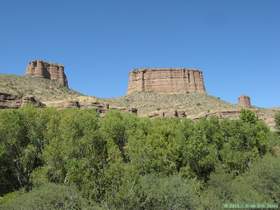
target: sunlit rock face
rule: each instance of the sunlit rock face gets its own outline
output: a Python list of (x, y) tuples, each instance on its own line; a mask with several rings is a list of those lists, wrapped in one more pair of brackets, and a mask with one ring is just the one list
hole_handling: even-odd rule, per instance
[(251, 102), (251, 100), (249, 96), (240, 96), (238, 99), (238, 104), (243, 107), (246, 108), (251, 108), (252, 107)]
[(66, 75), (64, 71), (64, 67), (63, 65), (50, 63), (43, 61), (40, 60), (30, 61), (29, 63), (26, 70), (26, 74), (27, 76), (43, 78), (53, 80), (58, 82), (59, 84), (68, 88), (68, 83)]
[(129, 73), (128, 91), (127, 92), (128, 95), (137, 92), (153, 92), (170, 94), (191, 93), (195, 92), (200, 93), (206, 93), (206, 91), (202, 71), (196, 69), (180, 68), (149, 68), (147, 69), (136, 69)]

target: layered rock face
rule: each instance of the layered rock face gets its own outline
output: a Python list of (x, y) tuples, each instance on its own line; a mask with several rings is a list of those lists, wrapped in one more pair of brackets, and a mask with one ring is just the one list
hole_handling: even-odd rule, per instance
[(5, 93), (0, 93), (0, 109), (9, 108), (17, 108), (21, 107), (21, 99), (17, 96)]
[(29, 63), (26, 70), (26, 75), (29, 76), (43, 78), (53, 80), (58, 82), (59, 84), (68, 88), (68, 83), (66, 75), (64, 71), (64, 66), (62, 65), (50, 63), (39, 60), (35, 60), (30, 62)]
[(240, 96), (238, 99), (238, 104), (243, 107), (247, 108), (251, 108), (252, 107), (250, 97), (248, 96)]
[(189, 93), (197, 92), (198, 93), (206, 93), (205, 85), (204, 84), (203, 73), (200, 71), (195, 69), (179, 68), (174, 68), (164, 69), (162, 68), (158, 69), (137, 69), (129, 73), (129, 78), (128, 89), (127, 94), (131, 94), (134, 92), (153, 92), (170, 94)]
[(0, 91), (0, 109), (14, 109), (22, 107), (28, 104), (30, 104), (36, 107), (44, 107), (45, 105), (38, 100), (33, 96), (27, 96), (21, 97), (14, 95), (13, 95), (6, 93), (1, 93)]
[(104, 116), (108, 111), (113, 110), (117, 110), (123, 112), (128, 112), (137, 115), (138, 109), (136, 108), (132, 108), (117, 106), (115, 106), (105, 102), (99, 101), (97, 99), (83, 96), (82, 96), (75, 99), (69, 99), (57, 101), (54, 101), (46, 102), (47, 107), (52, 107), (60, 109), (72, 108), (83, 109), (95, 109), (98, 114), (99, 112), (100, 116)]

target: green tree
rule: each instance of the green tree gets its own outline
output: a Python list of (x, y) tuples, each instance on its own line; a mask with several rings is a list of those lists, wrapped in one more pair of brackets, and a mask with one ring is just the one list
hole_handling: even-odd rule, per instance
[(222, 121), (221, 128), (224, 133), (224, 144), (221, 150), (219, 151), (220, 155), (220, 159), (224, 164), (228, 170), (236, 174), (242, 173), (246, 171), (251, 164), (260, 157), (265, 155), (269, 149), (270, 137), (270, 131), (268, 127), (261, 121), (256, 118), (253, 113), (244, 110), (243, 118), (240, 120), (226, 120)]
[[(160, 118), (152, 120), (148, 118), (139, 118), (128, 113), (110, 112), (103, 118), (99, 117), (95, 110), (84, 110), (68, 109), (64, 110), (48, 109), (36, 109), (28, 106), (18, 110), (0, 110), (0, 196), (5, 195), (0, 201), (15, 209), (24, 199), (28, 205), (33, 206), (38, 203), (49, 207), (58, 202), (58, 208), (64, 209), (69, 200), (68, 186), (75, 186), (74, 191), (85, 198), (88, 206), (98, 209), (100, 205), (107, 209), (221, 209), (224, 202), (276, 202), (279, 198), (278, 168), (277, 163), (279, 158), (275, 149), (279, 144), (279, 135), (272, 131), (251, 111), (243, 110), (239, 120), (223, 120), (215, 118), (202, 119), (195, 122), (187, 119), (176, 119)], [(79, 199), (73, 202), (79, 206), (75, 209), (82, 208)], [(33, 203), (30, 197), (39, 195), (35, 198)], [(52, 191), (61, 192), (61, 197)], [(269, 157), (269, 151), (276, 157)], [(68, 208), (74, 208), (71, 201)], [(203, 199), (199, 200), (198, 193)], [(43, 188), (47, 194), (42, 193)]]
[(193, 128), (189, 129), (189, 132), (184, 132), (185, 138), (180, 150), (182, 154), (183, 166), (180, 173), (184, 176), (196, 177), (200, 179), (207, 180), (209, 175), (213, 171), (218, 160), (218, 149), (221, 147), (222, 135), (219, 128), (220, 128), (219, 121), (215, 118), (208, 119), (202, 119), (195, 123)]
[(23, 128), (23, 122), (22, 117), (17, 110), (1, 110), (0, 113), (0, 170), (0, 194), (2, 195), (6, 193), (10, 192), (24, 186), (26, 180), (24, 175), (22, 171), (22, 167), (19, 163), (22, 155), (22, 147), (25, 147), (27, 144), (25, 137), (25, 131)]
[(128, 153), (132, 164), (136, 166), (141, 174), (152, 173), (156, 173), (171, 174), (177, 171), (177, 160), (179, 159), (178, 155), (179, 143), (178, 144), (179, 139), (183, 137), (180, 133), (179, 128), (179, 121), (174, 119), (155, 119), (150, 123), (143, 121), (145, 125), (141, 124), (135, 129), (133, 134), (129, 135), (128, 142)]
[[(104, 135), (107, 140), (108, 144), (109, 153), (114, 156), (115, 160), (119, 155), (121, 157), (124, 162), (128, 162), (129, 158), (126, 149), (127, 144), (128, 140), (128, 131), (129, 129), (133, 129), (135, 128), (137, 119), (133, 116), (130, 114), (121, 113), (117, 111), (112, 111), (108, 113), (107, 113), (101, 123), (101, 129)], [(117, 153), (116, 149), (117, 147), (118, 151)]]
[(278, 112), (277, 114), (276, 112), (275, 119), (276, 128), (278, 131), (279, 134), (280, 132), (280, 112)]
[(33, 170), (43, 164), (42, 159), (42, 153), (45, 143), (44, 133), (50, 112), (41, 109), (37, 109), (28, 106), (18, 110), (2, 110), (0, 113), (0, 162), (2, 162), (0, 171), (4, 186), (0, 187), (0, 194), (12, 190), (24, 187), (28, 190), (31, 186), (30, 176)]
[(250, 110), (243, 109), (242, 111), (241, 109), (240, 118), (243, 122), (245, 122), (255, 124), (258, 120), (258, 118), (255, 113)]
[[(106, 142), (103, 138), (99, 130), (99, 119), (95, 110), (70, 110), (72, 109), (61, 112), (60, 120), (55, 120), (50, 124), (50, 128), (56, 127), (57, 125), (56, 133), (48, 134), (54, 138), (49, 139), (49, 143), (44, 150), (44, 161), (46, 162), (46, 166), (42, 167), (40, 171), (37, 171), (37, 177), (41, 178), (42, 176), (40, 172), (44, 174), (50, 182), (63, 183), (75, 184), (87, 197), (91, 197), (97, 201), (104, 192), (102, 177), (103, 171), (107, 163), (107, 151)], [(55, 126), (52, 123), (55, 123)]]

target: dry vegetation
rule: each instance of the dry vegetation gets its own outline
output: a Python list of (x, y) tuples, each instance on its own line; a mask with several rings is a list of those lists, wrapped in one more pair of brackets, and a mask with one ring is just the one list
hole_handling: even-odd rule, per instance
[(182, 110), (187, 111), (188, 114), (195, 114), (207, 111), (219, 110), (232, 109), (237, 108), (237, 106), (226, 102), (218, 98), (211, 96), (203, 94), (192, 93), (188, 94), (173, 94), (171, 95), (154, 93), (150, 92), (135, 93), (131, 95), (110, 99), (106, 99), (109, 103), (114, 104), (121, 107), (138, 108), (139, 114), (145, 115), (150, 112), (158, 110), (166, 110), (171, 109)]
[[(186, 111), (190, 114), (195, 114), (207, 111), (230, 109), (236, 108), (236, 106), (221, 100), (215, 97), (202, 94), (182, 94), (172, 95), (160, 94), (149, 92), (137, 93), (127, 96), (117, 98), (105, 99), (100, 98), (98, 101), (103, 102), (108, 102), (111, 106), (132, 108), (138, 108), (139, 114), (144, 115), (153, 111), (173, 109)], [(51, 102), (65, 100), (75, 100), (79, 101), (82, 95), (79, 93), (61, 86), (54, 81), (41, 78), (36, 78), (24, 77), (13, 75), (0, 75), (0, 92), (3, 92), (21, 96), (28, 95), (33, 95), (43, 102)], [(88, 96), (86, 97), (82, 97), (84, 101), (96, 99), (97, 98)]]
[(76, 97), (80, 95), (82, 95), (81, 94), (75, 91), (67, 89), (67, 88), (60, 86), (57, 82), (46, 79), (40, 78), (33, 78), (22, 76), (24, 77), (13, 75), (5, 75), (1, 74), (0, 77), (0, 92), (8, 93), (20, 96), (28, 95), (32, 95), (36, 96), (39, 100), (44, 101), (50, 101), (59, 100), (63, 99)]
[[(186, 94), (161, 94), (150, 92), (135, 93), (133, 94), (116, 98), (104, 99), (91, 96), (85, 96), (75, 91), (66, 88), (59, 85), (57, 82), (41, 78), (34, 78), (22, 76), (0, 74), (0, 92), (8, 93), (20, 96), (33, 95), (44, 103), (51, 106), (56, 103), (60, 103), (64, 101), (77, 101), (84, 104), (89, 104), (97, 102), (101, 102), (109, 103), (111, 107), (128, 108), (137, 108), (139, 116), (145, 116), (151, 113), (159, 111), (160, 112), (166, 112), (174, 110), (184, 111), (188, 117), (195, 118), (200, 115), (202, 116), (206, 113), (229, 110), (240, 110), (241, 107), (224, 101), (219, 98), (203, 94), (192, 93)], [(274, 127), (274, 116), (277, 111), (279, 111), (279, 108), (265, 109), (257, 108), (258, 116), (266, 122), (270, 127)]]

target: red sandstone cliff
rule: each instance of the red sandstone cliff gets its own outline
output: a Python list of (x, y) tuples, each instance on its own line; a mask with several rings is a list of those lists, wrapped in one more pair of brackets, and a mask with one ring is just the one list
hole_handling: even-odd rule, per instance
[(151, 68), (153, 69), (137, 69), (129, 73), (129, 78), (128, 89), (127, 94), (130, 94), (134, 92), (154, 92), (171, 94), (188, 93), (196, 92), (199, 93), (206, 93), (203, 76), (202, 72), (198, 70), (193, 69), (179, 68), (173, 69), (175, 68), (165, 69), (157, 69)]
[(252, 107), (251, 102), (251, 100), (249, 96), (240, 96), (238, 99), (238, 104), (243, 107), (247, 108), (251, 108)]
[(40, 60), (30, 61), (29, 63), (26, 70), (26, 75), (29, 76), (43, 78), (52, 80), (56, 81), (63, 86), (67, 87), (68, 89), (68, 83), (66, 75), (64, 71), (64, 66), (62, 65), (54, 64), (46, 62)]

